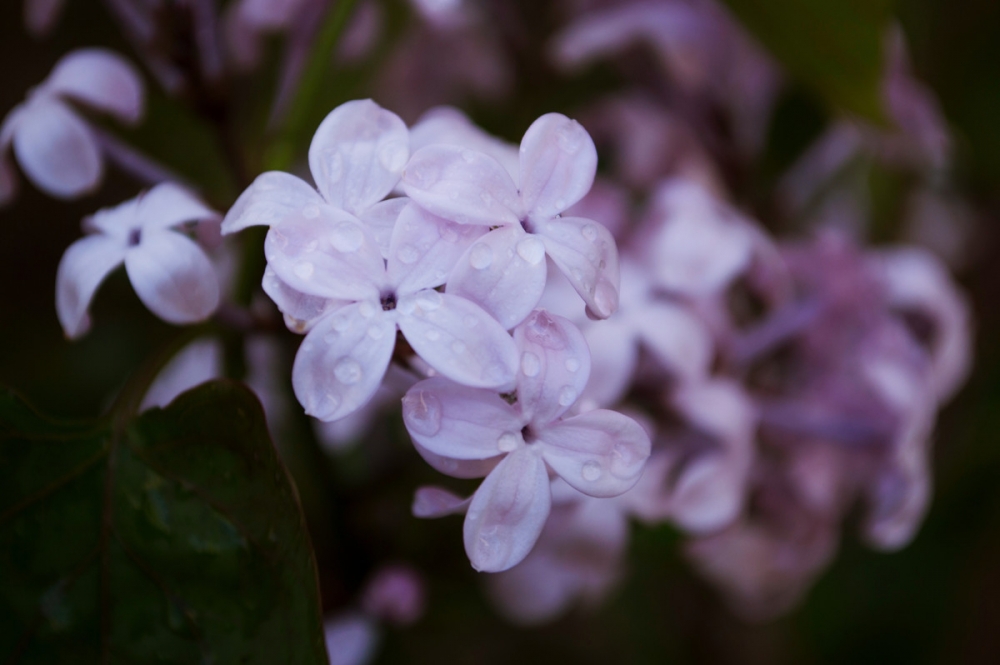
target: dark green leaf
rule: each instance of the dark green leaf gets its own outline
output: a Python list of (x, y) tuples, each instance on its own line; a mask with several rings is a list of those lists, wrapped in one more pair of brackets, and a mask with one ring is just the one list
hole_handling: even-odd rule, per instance
[(883, 70), (882, 47), (892, 15), (893, 0), (724, 0), (742, 22), (791, 73), (820, 93), (835, 107), (881, 122), (883, 115), (879, 88)]
[(55, 422), (37, 414), (9, 391), (0, 392), (0, 662), (11, 664), (103, 663), (170, 664), (327, 664), (322, 635), (315, 563), (293, 486), (269, 439), (262, 411), (254, 395), (237, 383), (212, 382), (185, 393), (166, 409), (149, 411), (118, 430), (107, 420), (78, 423)]

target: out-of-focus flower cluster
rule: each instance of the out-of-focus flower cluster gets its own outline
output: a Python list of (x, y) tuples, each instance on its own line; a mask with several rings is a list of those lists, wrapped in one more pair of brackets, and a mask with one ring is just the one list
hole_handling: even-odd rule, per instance
[[(512, 64), (472, 3), (413, 2), (419, 18), (395, 44), (376, 83), (401, 115), (364, 99), (339, 105), (318, 126), (307, 154), (312, 183), (279, 170), (260, 174), (224, 215), (222, 234), (266, 225), (264, 290), (301, 341), (290, 377), (295, 396), (331, 448), (362, 438), (379, 413), (399, 413), (413, 444), (430, 466), (450, 477), (484, 479), (469, 498), (436, 486), (417, 488), (412, 513), (427, 518), (464, 513), (465, 549), (502, 612), (523, 624), (550, 620), (579, 602), (598, 603), (624, 574), (631, 522), (672, 525), (685, 534), (685, 556), (747, 618), (769, 618), (790, 608), (835, 556), (843, 522), (860, 507), (862, 537), (874, 547), (892, 551), (913, 539), (931, 499), (930, 453), (937, 410), (962, 386), (971, 362), (970, 308), (946, 268), (967, 259), (963, 203), (948, 187), (950, 135), (932, 96), (910, 73), (901, 34), (889, 35), (884, 94), (892, 129), (836, 121), (778, 182), (775, 208), (808, 230), (795, 239), (778, 239), (731, 198), (727, 170), (760, 154), (783, 73), (714, 1), (580, 2), (563, 4), (562, 26), (547, 45), (548, 67), (570, 77), (597, 60), (618, 63), (635, 84), (584, 105), (574, 119), (548, 112), (528, 126), (518, 147), (488, 134), (449, 102), (503, 95), (511, 85)], [(229, 275), (215, 236), (219, 216), (160, 168), (83, 119), (69, 101), (133, 122), (142, 115), (143, 89), (137, 73), (117, 55), (91, 49), (67, 56), (0, 128), (0, 203), (13, 197), (16, 182), (9, 147), (29, 180), (56, 197), (80, 196), (98, 185), (105, 156), (153, 189), (84, 221), (88, 235), (67, 249), (57, 276), (56, 312), (68, 338), (88, 331), (88, 306), (102, 280), (122, 263), (141, 301), (162, 320), (180, 324), (206, 320), (227, 298)], [(326, 2), (231, 2), (221, 22), (227, 45), (203, 43), (202, 80), (258, 66), (266, 33), (288, 31), (284, 84), (293, 87)], [(850, 173), (860, 161), (914, 173), (904, 229), (911, 239), (940, 247), (941, 257), (916, 246), (868, 247), (869, 200)], [(374, 581), (360, 612), (331, 627), (332, 640), (370, 652), (375, 619), (405, 624), (420, 614), (424, 598), (413, 573), (397, 571)], [(220, 350), (209, 345), (163, 374), (145, 404), (164, 404), (183, 387), (221, 373)], [(368, 2), (356, 11), (337, 54), (347, 62), (373, 50), (385, 21), (380, 5)], [(274, 415), (280, 401), (265, 342), (247, 377)], [(147, 67), (173, 92), (186, 82), (134, 27)], [(28, 21), (39, 32), (54, 19), (59, 3), (29, 3)], [(657, 69), (629, 63), (638, 47)], [(608, 167), (597, 176), (599, 150)], [(728, 129), (716, 132), (708, 112)]]

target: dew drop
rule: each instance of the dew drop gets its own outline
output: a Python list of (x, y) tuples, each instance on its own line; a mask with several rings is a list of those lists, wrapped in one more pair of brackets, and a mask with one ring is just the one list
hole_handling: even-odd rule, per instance
[(333, 329), (339, 332), (343, 332), (349, 328), (351, 324), (351, 317), (345, 314), (337, 314), (332, 321), (332, 325)]
[(580, 367), (580, 362), (575, 358), (567, 358), (564, 364), (567, 371), (574, 373), (578, 371)]
[(557, 142), (560, 149), (569, 154), (574, 154), (579, 151), (583, 141), (580, 132), (583, 131), (575, 121), (571, 121), (558, 129), (557, 135)]
[(635, 451), (631, 446), (622, 442), (615, 443), (613, 450), (613, 454), (623, 465), (630, 466), (634, 464), (636, 460)]
[(288, 243), (288, 238), (276, 228), (272, 227), (268, 234), (271, 241), (278, 250), (283, 249), (287, 247)]
[(418, 294), (416, 298), (416, 305), (426, 312), (434, 311), (442, 306), (443, 302), (443, 297), (439, 292), (428, 289)]
[(618, 294), (613, 285), (606, 281), (602, 281), (597, 284), (594, 295), (594, 302), (599, 316), (607, 317), (614, 313), (618, 307)]
[(331, 332), (324, 335), (323, 339), (326, 344), (331, 345), (337, 341), (339, 337), (335, 332)]
[(351, 358), (343, 358), (334, 366), (334, 373), (336, 377), (342, 384), (349, 385), (353, 385), (357, 383), (362, 379), (363, 373), (361, 365), (355, 360)]
[(318, 247), (318, 240), (312, 240), (306, 244), (303, 248), (303, 253), (311, 253), (315, 252)]
[(343, 157), (336, 149), (331, 149), (326, 152), (327, 156), (327, 166), (326, 179), (329, 184), (337, 183), (343, 177)]
[(366, 330), (368, 337), (374, 340), (378, 340), (384, 337), (384, 331), (382, 327), (377, 325), (372, 325)]
[(442, 413), (442, 406), (440, 400), (433, 394), (426, 391), (420, 390), (416, 392), (409, 392), (403, 399), (403, 410), (404, 422), (409, 430), (418, 434), (426, 436), (433, 436), (441, 429)]
[(419, 256), (419, 251), (415, 246), (408, 244), (400, 248), (397, 254), (397, 257), (400, 262), (407, 265), (412, 264), (418, 260)]
[(462, 158), (466, 163), (471, 164), (475, 161), (476, 153), (470, 150), (463, 150), (461, 154)]
[(487, 192), (483, 191), (480, 195), (480, 199), (482, 200), (483, 204), (489, 207), (493, 205), (494, 201), (493, 197)]
[(592, 242), (596, 241), (598, 235), (595, 227), (591, 224), (587, 224), (582, 228), (581, 232), (584, 238), (589, 241)]
[(561, 387), (558, 397), (558, 403), (562, 406), (569, 406), (577, 399), (577, 392), (569, 385)]
[(483, 243), (478, 243), (471, 248), (469, 256), (470, 265), (477, 270), (483, 270), (489, 267), (493, 260), (493, 253), (491, 248), (487, 245)]
[(467, 345), (463, 342), (459, 340), (454, 340), (450, 346), (451, 351), (456, 354), (462, 354), (467, 350)]
[(562, 349), (567, 346), (568, 341), (563, 331), (552, 316), (543, 310), (540, 310), (532, 313), (523, 325), (526, 337), (532, 342), (549, 349)]
[(379, 152), (379, 160), (383, 168), (393, 173), (398, 173), (403, 169), (409, 156), (409, 150), (407, 145), (400, 141), (393, 141), (383, 146)]
[(311, 262), (305, 261), (297, 262), (293, 269), (295, 274), (302, 279), (308, 279), (313, 275), (315, 268)]
[(318, 217), (320, 212), (318, 206), (314, 205), (308, 205), (301, 211), (303, 216), (309, 219), (314, 219)]
[(356, 224), (349, 222), (340, 222), (334, 229), (329, 237), (329, 241), (332, 247), (338, 251), (345, 253), (355, 252), (361, 247), (364, 241), (364, 235), (362, 231)]
[(539, 358), (536, 354), (529, 352), (522, 353), (521, 362), (521, 369), (524, 375), (530, 377), (534, 377), (538, 375), (541, 369), (541, 363)]
[(433, 329), (429, 329), (431, 330), (426, 331), (425, 336), (429, 341), (437, 341), (442, 337), (439, 331)]
[(468, 315), (463, 318), (463, 323), (465, 327), (470, 329), (475, 328), (478, 324), (478, 319), (474, 316)]
[(371, 318), (374, 314), (376, 310), (374, 305), (370, 302), (366, 301), (359, 302), (358, 311), (360, 316), (366, 319)]
[(517, 448), (519, 441), (519, 436), (513, 432), (507, 431), (500, 435), (497, 441), (497, 447), (502, 452), (511, 452)]
[(439, 234), (441, 238), (447, 242), (453, 243), (459, 241), (459, 234), (450, 225), (442, 224), (439, 228)]
[(590, 482), (598, 480), (602, 474), (602, 470), (600, 466), (597, 462), (591, 460), (584, 463), (581, 470), (581, 475), (584, 480)]
[(567, 206), (565, 199), (557, 199), (555, 203), (555, 208), (560, 211), (565, 210)]
[(533, 236), (527, 236), (517, 243), (517, 254), (524, 260), (531, 265), (536, 265), (545, 257), (545, 247), (541, 240)]

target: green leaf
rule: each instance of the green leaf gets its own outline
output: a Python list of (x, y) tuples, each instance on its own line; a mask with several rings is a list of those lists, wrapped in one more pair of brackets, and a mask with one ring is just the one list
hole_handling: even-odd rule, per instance
[(8, 664), (262, 664), (326, 664), (314, 557), (293, 486), (267, 434), (263, 412), (254, 395), (238, 383), (220, 381), (205, 384), (180, 396), (166, 410), (154, 409), (117, 428), (110, 419), (74, 423), (53, 421), (38, 414), (9, 391), (0, 391), (0, 662)]
[(740, 20), (791, 73), (825, 97), (834, 107), (860, 115), (877, 122), (884, 122), (880, 91), (880, 85), (883, 69), (883, 44), (892, 16), (893, 0), (723, 0)]

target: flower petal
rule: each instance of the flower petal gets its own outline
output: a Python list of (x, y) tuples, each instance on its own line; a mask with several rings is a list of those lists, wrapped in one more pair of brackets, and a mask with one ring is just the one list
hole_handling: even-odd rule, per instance
[(459, 109), (447, 106), (441, 106), (428, 109), (410, 129), (410, 145), (414, 152), (425, 146), (436, 144), (448, 144), (479, 151), (496, 159), (505, 169), (514, 180), (518, 177), (519, 167), (519, 151), (517, 146), (486, 133), (476, 125)]
[(537, 230), (539, 237), (543, 240), (548, 255), (566, 276), (576, 291), (584, 300), (590, 313), (598, 318), (607, 318), (618, 309), (620, 279), (619, 258), (616, 244), (609, 231), (599, 223), (583, 218), (565, 217), (551, 220), (540, 225)]
[(156, 315), (167, 322), (178, 324), (186, 324), (204, 320), (214, 312), (219, 302), (219, 286), (212, 264), (201, 248), (188, 238), (172, 230), (146, 232), (139, 245), (129, 250), (125, 256), (125, 263), (129, 278), (140, 300)]
[(388, 258), (392, 233), (400, 213), (409, 203), (409, 199), (403, 196), (379, 202), (365, 210), (359, 217), (368, 227), (382, 254), (383, 258)]
[(400, 214), (392, 235), (390, 251), (387, 262), (388, 282), (397, 285), (397, 293), (400, 295), (443, 285), (461, 255), (475, 240), (486, 232), (486, 227), (457, 224), (436, 216), (411, 203)]
[(164, 182), (154, 187), (139, 197), (137, 213), (144, 232), (151, 230), (164, 230), (188, 221), (217, 220), (220, 216), (217, 212), (208, 207), (186, 189), (172, 182)]
[(379, 300), (381, 282), (384, 278), (384, 263), (377, 245), (365, 226), (353, 216), (329, 206), (315, 208), (316, 217), (310, 217), (300, 212), (285, 218), (282, 223), (271, 228), (265, 240), (264, 250), (268, 263), (280, 279), (297, 291), (326, 298), (349, 300)]
[(324, 206), (325, 202), (315, 189), (299, 178), (285, 172), (271, 171), (259, 175), (254, 181), (240, 196), (227, 213), (222, 224), (222, 233), (228, 234), (240, 231), (250, 226), (259, 225), (271, 226), (296, 213), (311, 214), (311, 206)]
[(77, 115), (62, 103), (53, 99), (45, 99), (30, 104), (20, 116), (13, 139), (14, 150), (21, 168), (32, 182), (42, 191), (56, 198), (74, 198), (95, 189), (102, 177), (103, 167), (98, 147), (89, 128)]
[(635, 485), (641, 475), (645, 461), (650, 456), (651, 442), (645, 431), (635, 420), (614, 411), (599, 409), (561, 421), (537, 431), (546, 463), (569, 484), (581, 492), (596, 497), (608, 497), (620, 495)]
[(439, 472), (455, 478), (467, 479), (472, 478), (482, 478), (488, 475), (505, 456), (502, 454), (486, 459), (463, 460), (438, 455), (414, 442), (414, 448), (431, 467)]
[(530, 217), (551, 218), (561, 213), (584, 197), (593, 185), (597, 164), (596, 148), (589, 134), (578, 122), (558, 113), (549, 113), (538, 118), (529, 128), (522, 139), (520, 149), (520, 188), (522, 204)]
[(460, 297), (431, 290), (426, 290), (400, 299), (398, 306), (400, 329), (412, 347), (430, 366), (446, 377), (470, 387), (506, 389), (513, 387), (518, 363), (518, 355), (513, 340), (501, 326), (478, 306)]
[(501, 398), (495, 390), (469, 388), (440, 377), (434, 377), (418, 383), (407, 392), (402, 401), (403, 420), (413, 440), (428, 451), (443, 457), (460, 460), (485, 459), (509, 452), (524, 445), (521, 430), (525, 423), (516, 409)]
[(518, 406), (525, 418), (534, 424), (545, 425), (562, 415), (577, 399), (587, 385), (591, 367), (590, 352), (583, 335), (568, 319), (537, 309), (519, 326), (514, 330), (514, 339), (520, 353), (520, 369), (517, 380)]
[(110, 50), (97, 48), (88, 48), (73, 51), (62, 58), (42, 85), (43, 89), (82, 103), (95, 109), (109, 113), (124, 122), (135, 124), (144, 113), (144, 88), (142, 79), (136, 68), (123, 57)]
[(430, 212), (460, 224), (475, 224), (487, 226), (519, 224), (521, 208), (516, 186), (502, 165), (493, 158), (482, 153), (452, 145), (431, 145), (421, 149), (412, 156), (402, 176), (402, 189), (413, 201)]
[(604, 408), (613, 406), (624, 396), (632, 382), (639, 355), (633, 332), (626, 324), (616, 317), (588, 326), (584, 329), (584, 335), (591, 352), (591, 371), (586, 388), (581, 395), (580, 409), (584, 411), (599, 407)]
[(348, 305), (329, 314), (317, 322), (305, 338), (296, 355), (293, 368), (292, 381), (295, 393), (307, 414), (324, 421), (336, 420), (352, 413), (366, 404), (380, 386), (395, 347), (395, 326), (393, 318), (379, 309), (365, 309), (370, 303), (363, 302)]
[(711, 335), (702, 322), (684, 308), (668, 302), (649, 302), (642, 310), (630, 318), (630, 322), (636, 329), (643, 343), (664, 366), (683, 381), (704, 378), (709, 371), (713, 356), (713, 348)]
[(309, 151), (309, 163), (312, 174), (319, 190), (330, 204), (357, 215), (381, 200), (391, 191), (398, 181), (409, 156), (409, 140), (407, 127), (399, 117), (370, 100), (353, 100), (341, 105), (328, 114), (315, 133)]
[(526, 234), (519, 225), (510, 225), (495, 229), (479, 238), (457, 261), (448, 281), (447, 292), (467, 299), (480, 306), (491, 315), (506, 329), (511, 329), (524, 320), (539, 301), (545, 288), (547, 272), (544, 244), (535, 236)]
[(319, 318), (332, 311), (348, 304), (350, 301), (330, 299), (303, 293), (294, 289), (283, 282), (270, 267), (265, 267), (262, 285), (264, 291), (274, 302), (283, 315), (287, 327), (293, 332), (301, 334), (308, 332)]
[(442, 488), (431, 486), (423, 486), (416, 490), (411, 510), (414, 516), (420, 518), (436, 518), (448, 515), (464, 513), (471, 501), (471, 497), (464, 499)]
[(475, 493), (469, 506), (463, 530), (465, 548), (474, 569), (485, 572), (497, 572), (511, 568), (525, 558), (538, 539), (550, 511), (551, 501), (548, 475), (544, 464), (536, 451), (525, 448), (508, 454), (486, 478)]
[(85, 237), (73, 243), (65, 252), (58, 267), (56, 279), (56, 307), (59, 320), (66, 336), (72, 340), (84, 334), (91, 327), (87, 310), (97, 288), (107, 275), (123, 262), (127, 249), (125, 244), (115, 239), (100, 235)]

